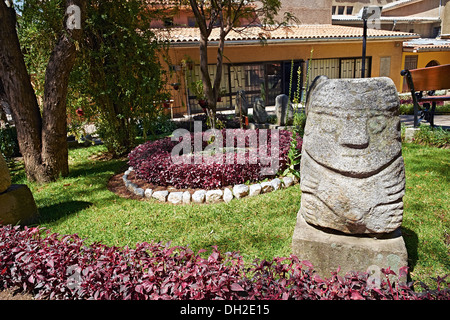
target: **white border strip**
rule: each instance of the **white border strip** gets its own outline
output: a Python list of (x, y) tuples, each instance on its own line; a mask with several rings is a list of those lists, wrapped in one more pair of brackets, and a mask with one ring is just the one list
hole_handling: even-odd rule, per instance
[(239, 199), (248, 196), (255, 196), (259, 194), (271, 192), (283, 188), (287, 188), (296, 184), (300, 181), (294, 176), (288, 176), (280, 178), (275, 178), (269, 181), (257, 183), (251, 185), (241, 184), (234, 185), (232, 189), (228, 188), (224, 190), (219, 189), (211, 190), (197, 190), (192, 195), (187, 191), (183, 192), (179, 191), (175, 191), (169, 192), (168, 190), (156, 191), (155, 192), (151, 189), (146, 189), (140, 188), (134, 183), (128, 180), (128, 175), (134, 170), (133, 167), (129, 167), (125, 172), (122, 178), (127, 189), (136, 195), (143, 198), (152, 198), (162, 202), (168, 202), (174, 204), (205, 203), (215, 203), (223, 201), (227, 203), (231, 201), (234, 198)]

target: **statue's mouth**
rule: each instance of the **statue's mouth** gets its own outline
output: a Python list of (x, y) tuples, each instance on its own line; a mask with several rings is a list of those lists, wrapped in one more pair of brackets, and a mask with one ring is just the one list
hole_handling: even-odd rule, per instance
[(373, 152), (369, 149), (360, 150), (354, 149), (349, 152), (341, 154), (340, 153), (340, 157), (350, 159), (350, 157), (353, 165), (349, 166), (341, 166), (337, 167), (335, 163), (328, 163), (317, 158), (311, 155), (311, 153), (306, 150), (301, 151), (308, 156), (315, 162), (320, 165), (326, 168), (343, 176), (358, 178), (366, 178), (377, 174), (382, 171), (389, 166), (400, 157), (402, 153), (401, 148), (397, 154), (393, 154), (386, 163), (379, 161), (375, 161), (368, 163), (362, 160), (366, 157)]

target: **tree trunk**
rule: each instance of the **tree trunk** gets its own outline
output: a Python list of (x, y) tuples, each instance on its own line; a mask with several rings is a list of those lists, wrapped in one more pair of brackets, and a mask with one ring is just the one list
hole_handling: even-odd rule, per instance
[[(67, 176), (69, 172), (68, 165), (67, 132), (66, 107), (69, 78), (70, 73), (75, 63), (76, 57), (76, 47), (75, 42), (81, 40), (82, 30), (74, 28), (62, 32), (52, 53), (46, 71), (44, 93), (44, 106), (42, 116), (43, 127), (42, 136), (42, 163), (47, 170), (46, 175), (51, 181), (55, 179), (60, 175)], [(82, 1), (66, 1), (66, 9), (71, 5), (76, 5), (80, 8), (80, 12), (84, 14), (86, 6), (86, 0)], [(67, 15), (64, 22), (65, 27), (67, 24)]]
[(0, 47), (0, 73), (4, 87), (5, 92), (9, 102), (13, 119), (16, 125), (18, 139), (19, 145), (24, 161), (28, 179), (33, 181), (38, 179), (43, 174), (41, 164), (42, 135), (41, 134), (41, 117), (36, 97), (27, 72), (23, 56), (16, 31), (16, 15), (15, 10), (7, 7), (4, 1), (0, 1), (0, 41), (2, 45)]
[(201, 73), (203, 84), (204, 92), (207, 98), (208, 102), (209, 115), (210, 115), (212, 123), (212, 128), (216, 129), (215, 128), (216, 120), (217, 102), (220, 92), (220, 87), (222, 78), (223, 60), (223, 56), (226, 33), (222, 30), (218, 48), (217, 53), (216, 73), (213, 83), (209, 74), (208, 65), (208, 41), (207, 36), (202, 35), (200, 42), (200, 65)]
[[(67, 175), (68, 171), (66, 116), (66, 100), (69, 75), (75, 61), (76, 48), (73, 41), (81, 38), (81, 30), (73, 29), (63, 30), (61, 35), (51, 55), (47, 69), (42, 117), (39, 108), (37, 100), (25, 64), (23, 55), (21, 51), (16, 29), (16, 14), (14, 9), (7, 7), (4, 1), (0, 1), (0, 57), (0, 74), (11, 109), (12, 114), (16, 127), (20, 150), (23, 156), (27, 177), (30, 181), (45, 182), (56, 180), (60, 174)], [(66, 0), (66, 9), (71, 5), (77, 5), (83, 14), (86, 7), (86, 0)]]
[(211, 110), (213, 124), (212, 126), (214, 130), (216, 127), (216, 120), (217, 102), (220, 92), (220, 88), (222, 79), (223, 61), (223, 55), (225, 43), (225, 39), (227, 32), (226, 33), (222, 27), (220, 36), (218, 50), (217, 48), (216, 72), (214, 80), (214, 84), (211, 89), (211, 97), (212, 101)]

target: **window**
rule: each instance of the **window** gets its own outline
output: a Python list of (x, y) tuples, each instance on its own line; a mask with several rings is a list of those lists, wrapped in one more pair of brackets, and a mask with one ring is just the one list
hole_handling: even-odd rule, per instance
[(271, 105), (275, 104), (275, 100), (276, 96), (280, 94), (282, 90), (282, 72), (281, 63), (265, 63), (265, 77), (266, 75), (265, 87), (266, 101), (267, 105)]
[(344, 14), (345, 6), (339, 6), (338, 9), (338, 15), (343, 15)]
[(419, 55), (407, 55), (405, 58), (405, 64), (404, 69), (411, 70), (411, 69), (415, 69), (417, 68), (418, 56)]
[[(257, 98), (264, 97), (266, 106), (274, 106), (276, 97), (283, 93), (287, 95), (291, 92), (292, 97), (298, 90), (301, 96), (303, 84), (302, 77), (298, 83), (298, 69), (303, 70), (303, 60), (296, 60), (292, 61), (284, 61), (266, 62), (243, 64), (223, 64), (221, 90), (226, 93), (217, 105), (217, 110), (233, 110), (235, 105), (235, 101), (238, 91), (244, 90), (249, 106), (253, 105)], [(199, 106), (197, 98), (189, 87), (188, 96), (191, 113), (195, 113), (202, 112), (202, 108)], [(192, 78), (188, 81), (196, 81), (201, 79), (200, 65), (195, 65), (192, 71)], [(208, 65), (209, 74), (214, 76), (216, 69), (216, 65)], [(290, 79), (292, 65), (296, 71), (292, 73), (292, 84)], [(298, 84), (301, 88), (296, 88)]]
[(431, 60), (426, 66), (427, 67), (439, 66), (440, 64), (439, 62), (435, 60)]
[[(361, 78), (362, 58), (336, 58), (334, 59), (316, 59), (309, 61), (310, 65), (309, 85), (317, 76), (324, 75), (331, 79), (344, 78)], [(371, 57), (366, 57), (365, 72), (366, 77), (371, 77)]]
[(389, 77), (390, 75), (391, 61), (391, 57), (389, 56), (385, 57), (381, 57), (380, 60), (380, 72), (379, 76), (382, 77)]
[(353, 11), (353, 6), (347, 6), (346, 13), (348, 15), (352, 15)]
[(441, 28), (440, 26), (438, 27), (434, 27), (433, 29), (433, 33), (432, 38), (436, 38), (436, 37), (440, 36), (441, 32)]
[(339, 78), (339, 59), (317, 59), (308, 61), (310, 71), (309, 78), (309, 85), (317, 76), (324, 75), (331, 79), (335, 78)]
[(332, 6), (332, 15), (335, 15), (336, 13), (336, 6)]
[[(416, 69), (417, 67), (418, 59), (418, 55), (407, 55), (405, 58), (405, 62), (404, 69), (410, 70), (412, 69)], [(403, 92), (407, 92), (408, 90), (408, 85), (406, 79), (406, 77), (403, 77)]]

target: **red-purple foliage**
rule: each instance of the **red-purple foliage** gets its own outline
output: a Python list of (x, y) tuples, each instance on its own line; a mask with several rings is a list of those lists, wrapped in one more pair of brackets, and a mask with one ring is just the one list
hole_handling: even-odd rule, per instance
[[(138, 177), (148, 182), (161, 186), (173, 186), (177, 188), (196, 188), (211, 189), (220, 188), (229, 185), (241, 184), (247, 181), (258, 181), (272, 176), (263, 175), (261, 169), (270, 166), (262, 162), (260, 158), (259, 145), (255, 152), (257, 159), (252, 162), (248, 160), (251, 154), (248, 150), (245, 154), (245, 164), (240, 164), (237, 158), (239, 153), (233, 153), (234, 161), (230, 164), (225, 153), (218, 155), (223, 158), (220, 164), (215, 161), (208, 163), (212, 158), (203, 154), (202, 164), (195, 164), (193, 155), (189, 156), (192, 163), (184, 164), (173, 164), (170, 151), (180, 142), (172, 141), (170, 137), (158, 140), (147, 142), (135, 148), (129, 155), (129, 165), (133, 167)], [(284, 130), (279, 130), (279, 144), (274, 143), (276, 147), (274, 156), (278, 155), (279, 171), (284, 170), (287, 164), (287, 154), (289, 149), (292, 133)], [(268, 141), (266, 154), (268, 158), (272, 157), (271, 141), (272, 141), (271, 131), (267, 130)], [(236, 136), (246, 133), (240, 129), (234, 129), (236, 133), (233, 146), (237, 146)], [(223, 146), (227, 146), (227, 135), (225, 129), (222, 130)], [(297, 137), (297, 149), (301, 151), (302, 139)], [(200, 136), (202, 143), (202, 151), (209, 144)], [(191, 148), (194, 149), (194, 134), (191, 134)], [(249, 147), (249, 141), (247, 137), (245, 147)], [(260, 130), (255, 130), (258, 138)]]
[(389, 282), (387, 275), (394, 273), (389, 270), (382, 270), (384, 276), (379, 287), (371, 288), (367, 283), (368, 273), (348, 273), (343, 277), (334, 272), (330, 278), (323, 279), (316, 275), (312, 265), (307, 261), (300, 261), (294, 256), (287, 258), (275, 258), (271, 261), (255, 261), (251, 268), (244, 267), (242, 257), (236, 253), (221, 253), (215, 246), (208, 258), (204, 258), (185, 247), (172, 247), (160, 244), (138, 243), (135, 249), (128, 248), (110, 247), (97, 243), (88, 245), (76, 235), (63, 236), (36, 228), (24, 228), (5, 226), (0, 228), (0, 289), (15, 288), (34, 294), (37, 299), (97, 299), (101, 300), (154, 299), (211, 300), (216, 299), (241, 300), (328, 299), (391, 299), (408, 300), (439, 299), (446, 300), (450, 298), (449, 284), (442, 278), (437, 279), (437, 289), (417, 293), (409, 286), (395, 286)]

